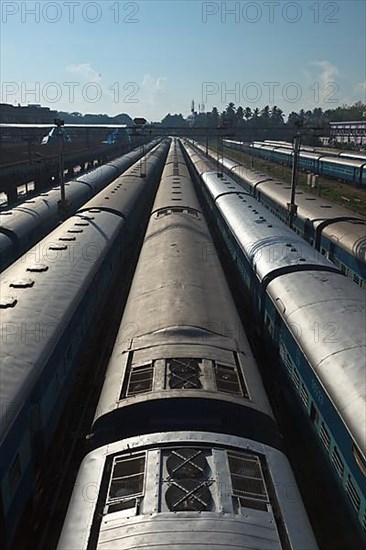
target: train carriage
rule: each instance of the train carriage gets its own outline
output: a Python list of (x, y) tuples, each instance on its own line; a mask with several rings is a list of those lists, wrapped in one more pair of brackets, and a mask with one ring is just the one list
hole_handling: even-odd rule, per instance
[(1, 488), (0, 517), (2, 544), (7, 547), (13, 537), (21, 515), (31, 495), (67, 396), (78, 371), (80, 360), (88, 346), (88, 334), (93, 332), (109, 287), (119, 272), (138, 233), (141, 217), (151, 201), (166, 153), (166, 144), (149, 153), (149, 157), (146, 161), (147, 173), (145, 178), (140, 177), (138, 164), (110, 185), (78, 214), (67, 220), (2, 274), (0, 303), (2, 343), (0, 351), (0, 392), (2, 407), (0, 430)]
[(218, 550), (224, 548), (229, 550), (254, 548), (262, 550), (279, 550), (283, 549), (312, 550), (317, 548), (290, 466), (285, 456), (277, 450), (249, 439), (217, 433), (181, 430), (137, 436), (100, 447), (87, 455), (81, 466), (57, 550), (108, 550), (113, 547), (123, 550), (145, 548), (182, 550), (188, 546), (201, 549)]
[[(129, 296), (111, 357), (89, 439), (93, 449), (82, 462), (58, 546), (59, 550), (105, 548), (115, 545), (126, 550), (143, 546), (149, 548), (182, 548), (192, 544), (197, 548), (301, 548), (311, 550), (317, 546), (301, 500), (297, 495), (297, 487), (282, 448), (282, 442), (250, 346), (243, 329), (179, 147), (177, 141), (171, 147), (151, 215)], [(80, 487), (86, 487), (90, 480), (94, 483), (93, 498), (86, 502)]]
[[(305, 404), (308, 416), (329, 461), (329, 467), (347, 495), (347, 500), (355, 511), (360, 525), (366, 529), (365, 438), (365, 393), (364, 360), (366, 351), (365, 330), (366, 307), (364, 292), (341, 274), (339, 270), (290, 230), (284, 226), (250, 195), (245, 193), (229, 176), (219, 177), (206, 162), (207, 172), (202, 172), (201, 158), (201, 188), (220, 233), (235, 264), (241, 284), (250, 297), (251, 304), (258, 320), (258, 327), (272, 354), (277, 358), (297, 394), (298, 400)], [(200, 162), (194, 154), (194, 162), (197, 166)], [(192, 148), (186, 146), (189, 155)]]
[[(362, 287), (366, 285), (366, 261), (365, 246), (366, 238), (365, 227), (366, 221), (363, 216), (353, 213), (335, 204), (328, 200), (306, 192), (301, 189), (297, 189), (295, 195), (295, 201), (297, 205), (297, 213), (293, 221), (293, 230), (328, 258), (357, 284)], [(283, 222), (289, 224), (288, 206), (290, 198), (291, 185), (282, 181), (251, 169), (236, 161), (224, 157), (219, 163), (223, 170), (242, 185), (243, 189), (252, 195)], [(210, 170), (197, 156), (197, 164), (200, 174)], [(209, 157), (216, 159), (214, 152), (209, 150)], [(206, 151), (202, 145), (196, 145), (201, 152)]]
[[(0, 269), (3, 270), (60, 223), (59, 203), (60, 199), (60, 186), (56, 186), (51, 189), (37, 195), (10, 209), (0, 211), (0, 235), (5, 235), (12, 243), (7, 242), (4, 249), (0, 240)], [(121, 157), (77, 177), (73, 180), (65, 183), (65, 190), (68, 207), (67, 211), (68, 215), (75, 213), (80, 207), (119, 176), (141, 157), (144, 151), (149, 152), (156, 144), (156, 140), (147, 145), (144, 150), (139, 148)]]

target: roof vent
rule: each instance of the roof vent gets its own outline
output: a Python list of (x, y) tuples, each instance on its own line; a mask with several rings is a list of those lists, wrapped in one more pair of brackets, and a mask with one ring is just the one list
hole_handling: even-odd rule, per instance
[(200, 379), (201, 370), (197, 359), (185, 358), (178, 358), (176, 359), (171, 359), (167, 360), (168, 377), (169, 383), (169, 388), (174, 389), (200, 389), (202, 386)]
[(17, 303), (17, 299), (11, 296), (6, 297), (2, 296), (0, 300), (0, 309), (6, 309), (15, 307), (16, 303)]
[(181, 448), (172, 451), (167, 460), (167, 469), (170, 476), (169, 481), (169, 486), (165, 494), (166, 503), (170, 511), (206, 511), (211, 509), (212, 503), (212, 497), (209, 486), (211, 482), (208, 478), (208, 467), (207, 460), (202, 451), (198, 449), (186, 448)]
[(177, 483), (173, 481), (169, 488), (167, 490), (165, 496), (168, 507), (170, 511), (207, 511), (211, 508), (212, 500), (212, 495), (206, 483), (200, 480), (190, 479), (182, 479)]
[(44, 272), (48, 270), (49, 268), (50, 267), (45, 264), (35, 264), (29, 266), (26, 271), (31, 272)]
[(181, 449), (173, 450), (170, 454), (167, 460), (167, 469), (170, 476), (175, 479), (192, 478), (201, 478), (207, 465), (207, 462), (201, 450), (189, 448), (183, 448)]
[(9, 284), (11, 285), (8, 286), (15, 288), (30, 288), (34, 286), (34, 280), (30, 279), (31, 278), (27, 278), (25, 279), (20, 279)]
[(67, 249), (67, 245), (55, 244), (50, 246), (49, 245), (49, 250), (58, 251), (66, 250)]

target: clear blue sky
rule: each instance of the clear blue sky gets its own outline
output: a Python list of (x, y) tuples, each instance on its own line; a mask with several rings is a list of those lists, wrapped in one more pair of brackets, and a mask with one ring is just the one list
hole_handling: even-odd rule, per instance
[(287, 114), (293, 110), (321, 107), (325, 109), (365, 99), (365, 1), (355, 0), (331, 2), (322, 0), (221, 2), (181, 1), (130, 1), (107, 0), (97, 2), (85, 1), (1, 1), (1, 72), (2, 88), (1, 101), (15, 104), (40, 103), (60, 110), (114, 114), (126, 112), (133, 116), (144, 116), (149, 120), (159, 120), (168, 112), (188, 115), (192, 98), (198, 104), (204, 102), (207, 110), (215, 106), (222, 111), (230, 100), (238, 105), (262, 108), (267, 104), (279, 106)]

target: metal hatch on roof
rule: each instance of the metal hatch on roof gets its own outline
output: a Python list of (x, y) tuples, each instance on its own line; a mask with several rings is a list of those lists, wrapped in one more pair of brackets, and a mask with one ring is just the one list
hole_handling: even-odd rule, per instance
[(29, 272), (44, 272), (48, 270), (49, 268), (50, 267), (45, 264), (35, 264), (28, 266), (26, 270)]
[(15, 304), (16, 306), (18, 300), (13, 296), (0, 296), (0, 309), (6, 309), (15, 307)]
[(14, 281), (9, 284), (9, 287), (16, 288), (29, 288), (33, 287), (35, 282), (33, 279), (29, 278), (22, 278), (24, 279), (19, 279)]
[(49, 250), (58, 251), (66, 250), (67, 249), (67, 245), (58, 244), (54, 244), (50, 246), (49, 245)]

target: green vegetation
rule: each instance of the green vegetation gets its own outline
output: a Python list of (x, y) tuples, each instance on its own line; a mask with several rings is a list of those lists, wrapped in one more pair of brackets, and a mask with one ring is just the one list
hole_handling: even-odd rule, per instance
[[(266, 139), (277, 140), (292, 140), (301, 127), (302, 144), (321, 146), (319, 137), (329, 135), (329, 122), (365, 120), (366, 106), (363, 102), (359, 101), (350, 107), (346, 105), (324, 111), (320, 108), (315, 108), (311, 111), (302, 109), (298, 112), (290, 111), (285, 122), (285, 114), (277, 105), (270, 108), (267, 104), (263, 109), (237, 106), (232, 102), (220, 113), (215, 106), (210, 112), (195, 113), (186, 119), (180, 114), (167, 114), (161, 122), (153, 125), (162, 128), (175, 130), (175, 135), (189, 135), (198, 139), (211, 138), (217, 135), (236, 138), (246, 141), (262, 141)], [(355, 145), (351, 142), (347, 146), (350, 150)], [(337, 146), (337, 142), (332, 142), (332, 146)], [(346, 144), (341, 144), (344, 149)]]

